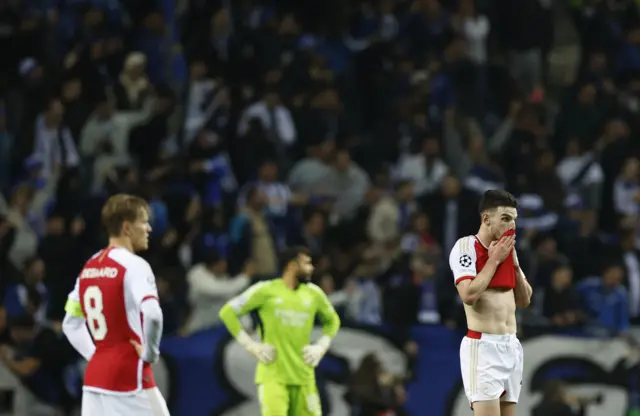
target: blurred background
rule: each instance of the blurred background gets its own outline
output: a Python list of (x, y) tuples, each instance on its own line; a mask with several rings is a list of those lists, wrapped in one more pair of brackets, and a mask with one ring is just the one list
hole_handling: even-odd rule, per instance
[(640, 283), (640, 1), (623, 0), (5, 0), (0, 5), (0, 415), (76, 415), (81, 395), (82, 362), (60, 333), (65, 300), (84, 261), (107, 242), (98, 222), (101, 205), (114, 192), (136, 193), (151, 201), (153, 234), (151, 249), (145, 254), (156, 274), (164, 316), (163, 356), (155, 371), (174, 416), (258, 415), (252, 360), (231, 340), (216, 318), (219, 307), (254, 281), (278, 276), (277, 252), (286, 245), (305, 244), (312, 250), (316, 266), (315, 280), (343, 317), (344, 326), (316, 374), (326, 416), (454, 416), (471, 414), (460, 386), (458, 347), (467, 326), (446, 259), (457, 238), (478, 231), (477, 200), (486, 189), (505, 188), (519, 198), (518, 258), (535, 290), (531, 308), (519, 312), (519, 334), (525, 349), (525, 377), (517, 415), (640, 416)]

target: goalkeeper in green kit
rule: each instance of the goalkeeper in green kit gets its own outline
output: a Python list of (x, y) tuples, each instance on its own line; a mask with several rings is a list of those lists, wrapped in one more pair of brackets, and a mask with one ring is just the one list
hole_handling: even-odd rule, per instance
[[(256, 283), (241, 294), (228, 302), (220, 311), (220, 317), (236, 341), (258, 359), (255, 381), (257, 385), (262, 416), (322, 416), (322, 411), (315, 381), (315, 368), (327, 351), (340, 326), (340, 319), (324, 293), (317, 285), (309, 282), (314, 268), (309, 251), (303, 247), (294, 247), (286, 250), (282, 257), (283, 275), (278, 279)], [(260, 319), (259, 332), (262, 342), (254, 341), (243, 329), (238, 316), (257, 310)], [(314, 343), (309, 340), (317, 313), (323, 324), (323, 336)]]

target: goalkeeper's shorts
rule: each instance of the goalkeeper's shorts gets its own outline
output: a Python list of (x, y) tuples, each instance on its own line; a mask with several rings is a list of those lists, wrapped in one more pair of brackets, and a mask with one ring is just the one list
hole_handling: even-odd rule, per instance
[(320, 399), (318, 393), (315, 383), (303, 385), (287, 385), (274, 382), (272, 383), (269, 382), (258, 385), (258, 397), (260, 402), (261, 412), (261, 416), (322, 416)]

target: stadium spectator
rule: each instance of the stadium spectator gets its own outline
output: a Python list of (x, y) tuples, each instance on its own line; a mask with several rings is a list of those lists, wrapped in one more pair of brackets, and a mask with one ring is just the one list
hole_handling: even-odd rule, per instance
[(569, 139), (567, 144), (564, 158), (560, 160), (556, 168), (557, 173), (564, 186), (567, 197), (567, 203), (574, 205), (584, 205), (592, 209), (599, 209), (604, 175), (601, 166), (593, 152), (585, 152), (585, 146), (581, 143), (579, 139)]
[(64, 403), (66, 394), (62, 380), (62, 370), (66, 362), (62, 354), (63, 346), (57, 335), (52, 329), (45, 327), (38, 327), (32, 317), (28, 315), (21, 315), (13, 318), (9, 321), (9, 331), (13, 347), (5, 344), (0, 345), (0, 361), (11, 371), (29, 388), (30, 396), (25, 398), (19, 405), (24, 414), (39, 414), (42, 408), (47, 409), (47, 405), (59, 408)]
[(342, 319), (347, 315), (347, 311), (349, 307), (349, 304), (352, 299), (346, 289), (340, 290), (336, 290), (335, 282), (331, 274), (324, 274), (318, 279), (318, 284), (327, 295), (328, 298)]
[(125, 165), (131, 160), (127, 149), (129, 129), (144, 119), (147, 115), (147, 111), (131, 112), (126, 116), (116, 115), (114, 109), (114, 104), (104, 97), (96, 103), (95, 109), (86, 122), (79, 137), (80, 150), (84, 160), (88, 164), (87, 168), (92, 168), (91, 192), (96, 195), (104, 191), (107, 180), (114, 175), (117, 168)]
[(430, 219), (424, 212), (416, 212), (412, 214), (405, 232), (402, 237), (401, 242), (402, 250), (407, 253), (414, 253), (419, 252), (423, 253), (436, 252), (440, 250), (437, 242), (430, 233)]
[(529, 263), (530, 276), (530, 280), (535, 283), (537, 287), (546, 288), (550, 286), (552, 273), (559, 267), (568, 263), (569, 259), (564, 255), (558, 251), (558, 243), (554, 237), (548, 234), (537, 234), (530, 242), (535, 250), (533, 261)]
[(399, 238), (401, 230), (408, 228), (410, 219), (412, 215), (416, 210), (416, 206), (413, 195), (413, 184), (409, 181), (401, 181), (396, 185), (395, 194), (387, 193), (383, 190), (378, 191), (382, 194), (372, 208), (367, 227), (368, 235), (372, 242), (382, 247), (395, 244)]
[(627, 291), (622, 285), (624, 270), (618, 263), (604, 266), (601, 277), (591, 277), (585, 279), (577, 285), (576, 289), (582, 306), (582, 310), (586, 314), (587, 324), (594, 333), (607, 336), (624, 334), (629, 328), (629, 304)]
[(348, 292), (351, 298), (352, 307), (347, 310), (347, 319), (359, 324), (366, 325), (376, 325), (382, 323), (383, 313), (382, 306), (383, 302), (381, 289), (375, 280), (383, 270), (382, 264), (382, 260), (375, 249), (369, 248), (363, 255), (361, 263), (356, 267), (350, 279)]
[(114, 89), (114, 93), (116, 98), (116, 106), (118, 110), (140, 110), (143, 106), (152, 86), (145, 72), (145, 68), (147, 64), (147, 58), (143, 53), (137, 52), (132, 52), (127, 56), (117, 83)]
[(186, 326), (186, 334), (209, 328), (219, 323), (218, 312), (227, 301), (247, 287), (253, 274), (253, 267), (250, 262), (246, 264), (241, 274), (234, 277), (229, 276), (227, 270), (227, 260), (215, 254), (211, 254), (205, 262), (194, 265), (187, 273), (187, 282), (189, 286), (189, 293), (190, 313), (189, 320)]
[(3, 303), (9, 320), (20, 316), (31, 316), (37, 324), (43, 324), (46, 322), (49, 298), (48, 290), (44, 283), (45, 271), (45, 265), (41, 258), (32, 258), (25, 263), (23, 276), (20, 282), (14, 285), (9, 285)]
[(435, 192), (427, 196), (421, 203), (422, 208), (428, 212), (429, 216), (432, 220), (433, 235), (441, 245), (443, 253), (449, 252), (458, 237), (473, 233), (475, 231), (468, 231), (474, 228), (472, 224), (476, 224), (478, 199), (474, 193), (461, 187), (460, 180), (452, 175), (448, 175), (444, 180), (441, 187)]
[(551, 282), (548, 288), (543, 294), (543, 301), (542, 312), (545, 317), (549, 319), (552, 324), (559, 327), (568, 327), (577, 325), (581, 319), (581, 314), (578, 301), (572, 287), (573, 272), (569, 266), (560, 266), (552, 272)]
[(290, 226), (289, 236), (287, 239), (287, 246), (303, 245), (309, 248), (310, 251), (313, 256), (322, 256), (324, 245), (324, 236), (326, 229), (326, 219), (324, 213), (315, 209), (313, 209), (303, 214), (303, 226), (299, 229)]
[(186, 112), (185, 117), (185, 135), (184, 139), (186, 144), (190, 143), (195, 136), (204, 126), (212, 110), (214, 110), (215, 101), (212, 101), (212, 96), (220, 86), (218, 83), (208, 76), (208, 67), (206, 62), (202, 59), (195, 58), (190, 64), (190, 76), (185, 101)]
[(625, 272), (625, 285), (628, 291), (629, 303), (629, 313), (632, 323), (637, 322), (640, 315), (640, 253), (638, 250), (638, 243), (637, 232), (634, 227), (620, 229), (619, 242), (616, 246), (611, 247), (609, 256), (620, 264), (624, 266)]
[(246, 206), (232, 221), (230, 225), (230, 233), (232, 270), (237, 269), (248, 260), (253, 262), (257, 276), (268, 277), (275, 276), (278, 269), (276, 252), (277, 246), (274, 238), (275, 234), (272, 230), (272, 225), (268, 217), (263, 214), (263, 210), (266, 203), (266, 198), (263, 192), (256, 186), (247, 191)]
[(84, 250), (82, 248), (85, 225), (84, 221), (81, 217), (67, 220), (59, 213), (53, 213), (48, 220), (45, 235), (39, 240), (38, 253), (45, 265), (45, 271), (44, 282), (50, 294), (48, 313), (48, 317), (55, 321), (60, 322), (64, 316), (64, 306), (68, 294), (73, 287), (78, 268), (82, 266)]
[(25, 184), (17, 188), (12, 194), (7, 212), (6, 220), (13, 232), (11, 242), (7, 248), (7, 256), (13, 267), (17, 270), (22, 270), (25, 261), (29, 258), (33, 257), (36, 253), (38, 241), (38, 236), (36, 231), (31, 223), (29, 218), (32, 213), (35, 192), (32, 188)]
[(330, 167), (329, 163), (332, 156), (335, 145), (334, 140), (325, 140), (318, 143), (313, 143), (309, 145), (307, 151), (308, 157), (300, 159), (292, 168), (289, 174), (288, 183), (291, 188), (296, 191), (304, 191), (312, 195), (321, 196), (326, 196), (327, 192), (324, 188), (323, 179), (330, 174)]
[(273, 148), (274, 155), (281, 158), (286, 154), (287, 148), (297, 141), (297, 131), (289, 108), (282, 102), (278, 91), (268, 90), (263, 93), (262, 99), (251, 105), (242, 112), (238, 126), (238, 134), (241, 138), (248, 133), (250, 121), (254, 119), (259, 121), (266, 134), (267, 139)]
[(422, 144), (422, 152), (415, 155), (407, 155), (401, 158), (397, 170), (398, 177), (407, 180), (411, 180), (414, 186), (416, 195), (421, 196), (426, 194), (432, 192), (440, 186), (450, 168), (444, 163), (440, 157), (439, 140), (433, 137), (426, 137)]
[(402, 385), (394, 375), (385, 371), (377, 357), (373, 354), (369, 354), (363, 358), (359, 367), (354, 373), (350, 381), (348, 394), (349, 400), (352, 406), (351, 414), (359, 416), (370, 415), (402, 414), (401, 406), (405, 399), (406, 393)]
[(35, 124), (35, 136), (34, 153), (42, 163), (43, 175), (48, 178), (53, 177), (52, 180), (56, 180), (64, 175), (67, 169), (79, 166), (80, 160), (74, 139), (67, 125), (64, 124), (64, 113), (65, 109), (62, 103), (59, 99), (53, 99), (47, 105), (43, 114), (38, 117)]
[(630, 217), (631, 221), (638, 222), (640, 210), (640, 161), (636, 158), (628, 158), (624, 164), (621, 173), (616, 179), (614, 185), (614, 208), (617, 214), (624, 217)]
[(324, 188), (321, 192), (328, 194), (333, 198), (334, 202), (332, 209), (332, 221), (350, 220), (355, 215), (358, 208), (363, 201), (370, 184), (370, 179), (366, 172), (352, 160), (349, 151), (345, 149), (341, 149), (336, 153), (334, 162), (331, 170), (328, 176), (323, 179)]

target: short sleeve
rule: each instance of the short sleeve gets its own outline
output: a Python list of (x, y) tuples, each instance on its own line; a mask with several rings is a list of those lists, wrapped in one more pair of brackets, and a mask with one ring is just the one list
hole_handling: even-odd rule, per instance
[(137, 306), (140, 306), (145, 300), (152, 299), (158, 300), (158, 296), (155, 277), (150, 265), (144, 260), (140, 259), (141, 261), (127, 271), (124, 278), (125, 289), (129, 294)]
[(475, 278), (477, 274), (476, 265), (477, 257), (475, 247), (475, 237), (469, 236), (458, 240), (452, 249), (449, 258), (449, 264), (453, 274), (454, 280), (456, 285), (462, 281), (467, 279), (471, 279)]
[(79, 284), (79, 278), (77, 278), (73, 289), (69, 294), (65, 306), (65, 311), (68, 315), (80, 318), (84, 318), (80, 301)]

